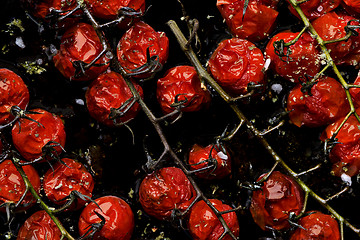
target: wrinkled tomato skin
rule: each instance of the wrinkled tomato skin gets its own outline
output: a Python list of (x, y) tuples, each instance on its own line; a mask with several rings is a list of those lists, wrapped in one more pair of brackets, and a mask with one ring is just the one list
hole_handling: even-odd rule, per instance
[[(101, 219), (94, 213), (97, 212), (105, 218), (105, 223), (101, 230), (97, 231), (92, 239), (120, 240), (128, 240), (130, 239), (135, 225), (133, 212), (130, 207), (125, 201), (118, 197), (114, 196), (104, 196), (95, 200), (98, 206), (92, 202), (85, 207), (81, 213), (78, 225), (79, 229), (80, 236), (83, 236), (87, 231), (89, 226), (92, 224), (101, 222)], [(99, 206), (101, 209), (100, 211)]]
[[(60, 160), (64, 163), (59, 162), (52, 168), (54, 169), (49, 169), (44, 176), (43, 181), (43, 188), (48, 199), (54, 203), (60, 205), (65, 204), (67, 200), (66, 198), (70, 195), (72, 191), (77, 191), (80, 193), (89, 197), (92, 197), (92, 192), (94, 188), (94, 181), (91, 175), (81, 163), (69, 158), (64, 158)], [(74, 207), (78, 209), (83, 206), (86, 202), (78, 198), (77, 205)]]
[(16, 106), (20, 107), (20, 108), (25, 110), (29, 102), (29, 92), (27, 87), (21, 78), (16, 74), (12, 71), (4, 68), (0, 68), (0, 125), (4, 125), (10, 123), (15, 117), (10, 113), (11, 107)]
[(206, 167), (210, 164), (206, 162), (201, 163), (202, 161), (206, 161), (209, 157), (211, 151), (211, 156), (215, 159), (216, 163), (216, 167), (212, 168), (199, 172), (194, 173), (200, 178), (211, 179), (219, 179), (223, 178), (227, 176), (231, 173), (231, 160), (229, 154), (226, 154), (217, 147), (213, 145), (209, 145), (205, 147), (195, 144), (191, 149), (189, 155), (188, 161), (191, 170), (197, 170)]
[[(189, 231), (192, 236), (194, 240), (218, 240), (225, 230), (215, 214), (211, 209), (205, 202), (206, 201), (201, 200), (194, 205), (191, 209), (188, 222)], [(235, 237), (239, 237), (239, 225), (237, 217), (235, 212), (230, 212), (222, 215), (226, 223)], [(213, 206), (220, 212), (232, 210), (232, 209), (229, 205), (223, 204), (220, 200), (214, 199), (209, 199)], [(228, 240), (232, 239), (230, 235), (226, 234), (228, 235), (221, 239)]]
[[(0, 205), (4, 203), (17, 203), (21, 198), (25, 192), (26, 186), (20, 174), (14, 165), (11, 160), (4, 160), (0, 165)], [(40, 178), (35, 168), (30, 165), (24, 165), (23, 169), (33, 187), (38, 194), (40, 191)], [(32, 206), (36, 202), (29, 190), (26, 195), (20, 206), (17, 210), (25, 210)], [(0, 210), (1, 212), (5, 212), (5, 208), (3, 206)]]
[(314, 212), (308, 212), (309, 215), (301, 218), (298, 223), (302, 227), (297, 228), (291, 236), (290, 240), (340, 240), (340, 233), (338, 223), (331, 215), (324, 214), (315, 210)]
[(231, 32), (234, 36), (238, 38), (247, 39), (252, 42), (256, 42), (267, 38), (273, 29), (275, 25), (276, 19), (278, 15), (277, 11), (271, 7), (275, 5), (277, 1), (272, 1), (270, 7), (266, 5), (270, 1), (266, 1), (250, 0), (247, 7), (246, 12), (243, 18), (244, 0), (218, 0), (216, 5), (223, 18), (224, 18)]
[[(14, 144), (16, 148), (20, 153), (27, 161), (31, 161), (37, 159), (43, 155), (42, 149), (49, 141), (53, 141), (60, 144), (63, 148), (65, 144), (66, 135), (63, 122), (59, 117), (49, 112), (42, 109), (34, 109), (30, 110), (39, 114), (27, 114), (27, 116), (38, 122), (36, 122), (23, 118), (22, 118), (15, 124), (12, 129), (12, 139)], [(62, 148), (59, 146), (55, 146), (56, 153), (59, 154), (62, 152)], [(41, 125), (37, 124), (40, 123)]]
[(328, 77), (323, 77), (316, 82), (312, 87), (310, 91), (311, 95), (306, 91), (304, 94), (302, 91), (302, 86), (299, 84), (294, 87), (290, 92), (288, 96), (287, 108), (291, 122), (298, 127), (304, 126), (311, 127), (317, 127), (330, 124), (334, 122), (348, 113), (350, 109), (345, 92), (341, 84), (335, 79)]
[(83, 81), (90, 80), (94, 79), (108, 68), (110, 59), (108, 59), (105, 55), (101, 56), (99, 60), (94, 63), (96, 64), (85, 70), (85, 74), (78, 77), (74, 76), (76, 70), (72, 63), (76, 61), (81, 61), (89, 64), (93, 60), (100, 54), (103, 49), (103, 47), (97, 34), (93, 27), (89, 24), (83, 23), (78, 23), (66, 31), (62, 37), (61, 40), (60, 48), (56, 55), (53, 57), (53, 61), (56, 68), (61, 72), (63, 76), (71, 80)]
[(168, 70), (163, 78), (158, 79), (157, 84), (157, 99), (161, 107), (162, 111), (166, 114), (174, 111), (176, 109), (170, 105), (175, 104), (176, 96), (178, 97), (178, 102), (186, 101), (180, 111), (187, 112), (193, 112), (198, 111), (208, 106), (211, 100), (210, 94), (206, 87), (202, 85), (196, 71), (194, 67), (190, 66), (178, 66)]
[(235, 38), (230, 38), (232, 39), (223, 40), (212, 55), (208, 62), (208, 68), (215, 80), (226, 90), (235, 95), (245, 94), (249, 92), (247, 88), (249, 84), (265, 84), (265, 80), (263, 71), (264, 63), (264, 57), (260, 49), (258, 48), (252, 43), (246, 40)]
[(47, 213), (43, 210), (36, 212), (27, 219), (21, 227), (18, 233), (17, 240), (46, 240), (44, 239), (53, 240), (60, 240), (62, 235), (59, 229), (54, 222)]
[(161, 220), (165, 220), (170, 218), (172, 211), (176, 208), (182, 211), (187, 209), (194, 200), (196, 196), (195, 190), (186, 176), (181, 169), (173, 167), (166, 167), (146, 176), (141, 183), (139, 191), (139, 200), (143, 208), (147, 214)]
[[(108, 126), (113, 127), (115, 122), (109, 118), (110, 113), (112, 108), (116, 109), (120, 107), (133, 96), (130, 89), (121, 75), (115, 72), (108, 72), (101, 75), (95, 80), (91, 84), (85, 95), (86, 99), (87, 106), (89, 113), (93, 118), (102, 123)], [(117, 123), (125, 123), (135, 118), (140, 110), (140, 105), (136, 102), (122, 117), (118, 117), (116, 120)], [(143, 97), (143, 91), (140, 85), (133, 81), (132, 82), (135, 88), (139, 93), (142, 99)]]
[[(147, 55), (146, 53), (148, 47), (150, 51), (150, 56), (158, 56), (159, 63), (163, 65), (167, 61), (169, 53), (169, 41), (167, 37), (164, 32), (156, 32), (152, 27), (145, 23), (140, 21), (136, 23), (129, 29), (126, 32), (121, 38), (118, 44), (117, 49), (117, 56), (121, 66), (125, 69), (126, 72), (131, 73), (131, 71), (144, 65), (147, 61)], [(152, 75), (149, 73), (142, 73), (144, 74), (135, 75), (134, 78), (146, 78)]]
[[(253, 192), (250, 211), (256, 224), (263, 230), (268, 230), (268, 227), (278, 230), (288, 229), (290, 226), (288, 220), (290, 212), (294, 212), (297, 216), (301, 211), (303, 207), (304, 201), (303, 193), (301, 187), (293, 180), (289, 177), (275, 170), (264, 183), (261, 189)], [(259, 181), (267, 174), (263, 174), (258, 180)]]
[[(309, 20), (312, 20), (322, 16), (338, 7), (342, 1), (340, 0), (310, 0), (308, 1), (300, 4), (301, 9), (305, 15)], [(289, 0), (286, 1), (289, 3), (289, 7), (288, 7), (291, 13), (299, 18), (300, 18), (296, 11), (292, 6)], [(297, 0), (298, 3), (302, 0)]]

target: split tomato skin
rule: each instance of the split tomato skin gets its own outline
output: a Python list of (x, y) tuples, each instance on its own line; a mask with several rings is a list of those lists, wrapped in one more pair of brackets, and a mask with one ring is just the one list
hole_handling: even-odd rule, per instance
[[(205, 201), (202, 200), (196, 203), (195, 203), (190, 212), (188, 222), (189, 231), (192, 236), (194, 240), (216, 240), (220, 238), (224, 231), (224, 229), (221, 223), (211, 208), (207, 205)], [(233, 234), (237, 237), (239, 237), (239, 225), (237, 217), (235, 212), (230, 212), (225, 214), (221, 214)], [(212, 205), (220, 212), (232, 210), (232, 209), (229, 205), (223, 204), (220, 200), (214, 199), (209, 199)], [(228, 240), (233, 239), (227, 234), (223, 239)]]
[[(263, 230), (268, 230), (269, 227), (277, 230), (289, 229), (290, 225), (288, 221), (290, 212), (294, 212), (297, 216), (302, 210), (304, 202), (304, 198), (302, 189), (292, 178), (277, 171), (274, 171), (264, 183), (261, 189), (253, 192), (250, 210), (255, 223)], [(267, 174), (263, 174), (257, 181), (261, 180)]]
[[(101, 75), (95, 80), (91, 84), (88, 89), (85, 96), (86, 98), (86, 102), (89, 113), (93, 118), (102, 123), (110, 127), (114, 127), (114, 120), (110, 119), (110, 116), (112, 109), (117, 109), (124, 105), (126, 101), (130, 101), (133, 96), (130, 89), (121, 75), (115, 72), (108, 72)], [(137, 101), (132, 107), (128, 109), (124, 115), (115, 119), (115, 123), (126, 123), (131, 120), (135, 118), (141, 108)], [(143, 91), (140, 85), (133, 81), (132, 82), (135, 88), (139, 93), (142, 99), (143, 97)]]
[(258, 48), (252, 43), (246, 40), (237, 38), (230, 38), (232, 39), (223, 40), (214, 52), (208, 62), (208, 68), (215, 80), (226, 90), (235, 95), (245, 94), (249, 92), (248, 88), (249, 84), (265, 84), (265, 80), (263, 71), (264, 63), (264, 57), (260, 49)]
[(80, 216), (79, 220), (78, 225), (80, 236), (82, 236), (87, 232), (88, 228), (91, 224), (100, 223), (101, 219), (97, 216), (96, 212), (101, 215), (105, 218), (105, 224), (100, 230), (96, 232), (93, 238), (94, 239), (121, 240), (128, 240), (131, 238), (135, 223), (134, 220), (134, 216), (130, 206), (126, 202), (120, 198), (115, 196), (104, 196), (95, 200), (98, 206), (92, 202), (87, 205), (83, 210)]
[(186, 210), (195, 199), (196, 193), (191, 183), (181, 169), (174, 167), (165, 167), (146, 176), (141, 183), (139, 190), (139, 200), (143, 208), (147, 214), (161, 220), (166, 220), (170, 219), (172, 212), (175, 208), (182, 211)]
[[(331, 11), (335, 10), (340, 4), (343, 1), (339, 0), (310, 0), (308, 1), (300, 4), (301, 9), (305, 15), (309, 20), (312, 20), (320, 17)], [(291, 4), (289, 0), (286, 1), (290, 4), (289, 5), (288, 7), (291, 13), (299, 18), (300, 18), (298, 14)], [(298, 3), (302, 0), (297, 0)]]

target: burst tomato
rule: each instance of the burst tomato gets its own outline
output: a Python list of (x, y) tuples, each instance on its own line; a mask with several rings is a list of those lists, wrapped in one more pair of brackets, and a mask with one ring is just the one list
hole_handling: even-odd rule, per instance
[[(341, 0), (308, 0), (308, 1), (301, 3), (300, 6), (301, 9), (305, 15), (310, 20), (320, 17), (329, 12), (333, 10), (339, 6), (341, 2)], [(289, 9), (291, 13), (298, 17), (300, 17), (299, 16), (296, 11), (292, 6), (290, 3), (290, 0), (286, 0), (289, 4)], [(302, 0), (297, 0), (298, 3)]]

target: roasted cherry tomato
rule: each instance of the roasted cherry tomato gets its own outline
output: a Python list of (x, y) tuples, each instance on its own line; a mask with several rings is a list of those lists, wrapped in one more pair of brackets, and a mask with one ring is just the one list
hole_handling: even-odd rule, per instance
[[(70, 195), (72, 191), (77, 191), (83, 195), (90, 197), (92, 197), (92, 192), (94, 188), (94, 181), (91, 175), (81, 163), (69, 158), (64, 158), (60, 160), (63, 162), (58, 162), (53, 168), (48, 170), (44, 176), (43, 181), (43, 187), (47, 198), (56, 204), (62, 205), (69, 199), (65, 199)], [(75, 208), (82, 207), (86, 202), (78, 198)]]
[[(231, 173), (231, 160), (229, 155), (226, 150), (223, 152), (221, 146), (214, 145), (212, 144), (205, 147), (195, 144), (190, 151), (188, 161), (191, 170), (205, 169), (199, 172), (196, 172), (196, 175), (201, 178), (214, 179), (219, 179), (223, 178), (227, 176)], [(211, 158), (209, 157), (211, 152)]]
[[(26, 186), (20, 174), (14, 165), (11, 160), (4, 160), (0, 165), (0, 205), (7, 203), (12, 203), (16, 204), (21, 198), (25, 192)], [(24, 165), (23, 169), (29, 180), (34, 188), (36, 192), (40, 193), (40, 178), (35, 168), (30, 165)], [(18, 210), (26, 210), (36, 202), (32, 195), (30, 191), (29, 191), (22, 202), (19, 206)], [(5, 208), (3, 206), (0, 210), (4, 212)]]
[(0, 125), (4, 125), (9, 123), (15, 118), (11, 113), (11, 109), (13, 106), (17, 106), (22, 109), (26, 109), (29, 102), (29, 92), (27, 87), (21, 78), (16, 74), (12, 71), (4, 68), (0, 68)]
[(342, 3), (342, 5), (347, 12), (352, 15), (358, 17), (360, 14), (360, 0), (343, 0)]
[(139, 196), (140, 203), (147, 214), (161, 220), (169, 219), (174, 209), (182, 210), (186, 210), (196, 197), (196, 193), (191, 183), (181, 169), (173, 167), (165, 167), (145, 177), (140, 185)]
[[(221, 223), (211, 208), (207, 205), (205, 201), (201, 200), (194, 205), (191, 209), (188, 221), (188, 225), (190, 233), (194, 240), (218, 240), (223, 233), (224, 229)], [(222, 214), (222, 216), (233, 234), (237, 237), (239, 237), (239, 225), (237, 217), (235, 212), (228, 212), (230, 213)], [(214, 199), (209, 199), (212, 205), (220, 212), (232, 210), (232, 209), (229, 205), (223, 204), (220, 200)], [(227, 234), (223, 239), (228, 240), (233, 238)]]
[(47, 148), (54, 154), (60, 154), (62, 151), (62, 147), (64, 147), (66, 138), (66, 134), (64, 129), (64, 125), (61, 119), (57, 116), (49, 112), (42, 109), (33, 109), (31, 114), (26, 115), (33, 120), (22, 118), (14, 124), (12, 131), (12, 139), (14, 144), (16, 148), (20, 153), (26, 160), (30, 161), (34, 160), (43, 156), (44, 152)]
[(217, 7), (220, 12), (222, 16), (225, 20), (232, 34), (236, 37), (246, 39), (253, 42), (259, 41), (264, 39), (268, 37), (270, 32), (273, 30), (277, 16), (278, 16), (278, 12), (274, 9), (278, 1), (250, 0), (246, 9), (245, 16), (243, 15), (245, 0), (217, 0)]
[(84, 68), (86, 64), (90, 63), (100, 54), (103, 49), (102, 43), (101, 42), (93, 27), (89, 24), (83, 23), (78, 23), (66, 31), (62, 37), (59, 51), (53, 58), (55, 66), (66, 78), (73, 80), (90, 80), (95, 78), (108, 68), (110, 59), (107, 58), (105, 54), (90, 67), (86, 69), (84, 75), (80, 68)]
[[(109, 126), (114, 126), (114, 120), (116, 124), (125, 123), (135, 118), (140, 109), (140, 106), (136, 101), (131, 107), (133, 96), (130, 89), (121, 75), (115, 72), (108, 72), (101, 75), (95, 80), (91, 84), (86, 93), (86, 102), (90, 115), (98, 121)], [(140, 94), (143, 98), (143, 91), (140, 85), (132, 81), (136, 89)]]
[(21, 227), (18, 233), (17, 240), (46, 240), (44, 239), (51, 240), (60, 240), (62, 236), (61, 232), (54, 222), (47, 213), (43, 210), (36, 212), (27, 219)]
[[(266, 54), (271, 60), (270, 66), (274, 72), (278, 74), (282, 77), (293, 82), (300, 82), (305, 81), (307, 77), (314, 77), (320, 70), (320, 52), (316, 47), (316, 43), (314, 39), (307, 33), (303, 33), (299, 39), (295, 43), (288, 47), (281, 47), (282, 43), (280, 42), (284, 41), (284, 43), (289, 43), (297, 37), (299, 33), (286, 32), (282, 32), (277, 34), (271, 39), (267, 45), (266, 50)], [(273, 47), (275, 42), (276, 49)]]
[(324, 214), (315, 210), (314, 212), (308, 212), (309, 215), (301, 218), (298, 223), (301, 227), (297, 228), (291, 236), (290, 240), (340, 240), (340, 233), (338, 223), (331, 215)]
[[(275, 170), (264, 183), (261, 189), (253, 192), (250, 210), (255, 222), (261, 229), (265, 230), (274, 229), (279, 230), (286, 229), (290, 227), (288, 220), (291, 212), (297, 215), (301, 212), (304, 203), (304, 199), (302, 190), (298, 184), (288, 176), (285, 175)], [(257, 181), (261, 180), (267, 174), (263, 174)]]
[(163, 78), (160, 78), (157, 83), (157, 99), (164, 113), (168, 113), (173, 112), (179, 105), (182, 112), (191, 112), (198, 111), (203, 108), (208, 106), (211, 100), (209, 91), (207, 89), (201, 82), (194, 67), (190, 66), (178, 66), (168, 70)]
[(105, 220), (105, 224), (95, 234), (93, 238), (94, 239), (121, 240), (130, 240), (134, 227), (134, 216), (132, 211), (129, 205), (125, 201), (118, 197), (114, 196), (104, 196), (95, 200), (96, 204), (92, 202), (85, 207), (81, 213), (78, 225), (81, 237), (85, 235), (92, 224), (98, 224), (102, 222), (102, 220), (97, 214), (101, 215)]
[[(169, 52), (169, 41), (167, 37), (164, 32), (156, 32), (152, 27), (145, 23), (140, 21), (136, 23), (123, 35), (118, 44), (117, 49), (117, 56), (121, 66), (130, 74), (136, 72), (147, 62), (147, 49), (149, 49), (150, 57), (154, 58), (154, 56), (157, 56), (157, 61), (163, 65), (167, 60)], [(142, 74), (136, 75), (133, 77), (142, 78), (146, 78), (152, 75), (149, 73), (144, 73)]]
[[(353, 102), (355, 106), (356, 107), (360, 107), (360, 88), (350, 88), (349, 91), (351, 95)], [(357, 77), (353, 83), (355, 85), (360, 85), (360, 72), (359, 72)]]
[(249, 41), (237, 38), (230, 38), (232, 39), (223, 40), (212, 55), (208, 62), (208, 68), (215, 79), (224, 89), (236, 95), (245, 94), (249, 92), (248, 87), (251, 84), (255, 85), (260, 84), (265, 85), (265, 80), (263, 71), (264, 63), (264, 57), (260, 49), (250, 42)]
[[(341, 2), (341, 0), (309, 0), (305, 2), (304, 2), (299, 5), (301, 9), (305, 15), (309, 20), (312, 20), (322, 16), (327, 13), (333, 10), (339, 6)], [(289, 3), (289, 9), (291, 13), (298, 17), (300, 17), (299, 16), (296, 11), (292, 6), (289, 0), (286, 1)], [(298, 3), (302, 0), (297, 0)]]
[(287, 108), (290, 111), (289, 116), (292, 123), (299, 127), (303, 125), (309, 127), (317, 127), (329, 124), (346, 115), (350, 109), (345, 92), (341, 84), (335, 79), (328, 77), (324, 77), (317, 80), (313, 86), (304, 86), (306, 87), (311, 87), (311, 89), (303, 89), (305, 87), (299, 84), (292, 89), (288, 95)]

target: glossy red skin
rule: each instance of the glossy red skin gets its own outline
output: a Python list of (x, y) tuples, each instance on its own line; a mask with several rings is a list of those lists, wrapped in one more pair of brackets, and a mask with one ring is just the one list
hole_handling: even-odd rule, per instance
[[(125, 33), (120, 40), (117, 47), (117, 56), (121, 66), (129, 73), (133, 70), (140, 67), (145, 64), (147, 60), (146, 53), (147, 48), (149, 47), (151, 57), (157, 55), (159, 62), (163, 65), (167, 60), (169, 52), (169, 41), (167, 37), (164, 32), (156, 32), (152, 27), (145, 23), (140, 21), (136, 23), (129, 29)], [(146, 78), (152, 75), (151, 74), (146, 73), (134, 76), (134, 77), (139, 78)]]
[[(20, 200), (24, 193), (26, 189), (25, 184), (20, 174), (14, 165), (11, 160), (4, 160), (0, 165), (0, 205), (4, 203), (16, 203)], [(40, 178), (35, 168), (30, 165), (24, 165), (23, 169), (29, 180), (36, 192), (40, 193)], [(29, 190), (24, 199), (17, 210), (25, 210), (32, 206), (35, 202), (35, 200)], [(3, 206), (0, 210), (1, 212), (5, 212), (5, 208)]]
[[(53, 114), (42, 109), (33, 109), (32, 111), (40, 113), (41, 114), (27, 114), (27, 116), (33, 119), (44, 126), (39, 125), (35, 122), (27, 119), (22, 118), (13, 126), (12, 133), (12, 137), (13, 143), (19, 152), (27, 161), (31, 161), (36, 159), (42, 156), (42, 150), (45, 145), (50, 141), (54, 141), (60, 144), (64, 147), (66, 138), (66, 134), (64, 129), (64, 125), (61, 119), (57, 116)], [(62, 151), (61, 147), (57, 146), (54, 148), (59, 155)]]
[(78, 61), (82, 61), (87, 64), (94, 60), (99, 54), (103, 49), (103, 47), (94, 29), (90, 24), (82, 23), (78, 23), (67, 30), (64, 34), (61, 39), (61, 43), (60, 48), (57, 54), (53, 57), (53, 61), (57, 69), (61, 72), (63, 76), (71, 80), (85, 81), (94, 79), (108, 68), (110, 59), (109, 59), (104, 55), (95, 63), (102, 66), (92, 66), (85, 71), (85, 75), (77, 78), (74, 77), (75, 73), (75, 69), (73, 66), (72, 62)]
[(139, 194), (139, 200), (143, 208), (147, 214), (161, 220), (165, 220), (170, 218), (172, 211), (176, 208), (182, 211), (187, 209), (191, 203), (195, 200), (196, 194), (195, 190), (186, 176), (181, 169), (173, 167), (165, 167), (145, 177), (140, 185)]
[(27, 219), (21, 227), (18, 233), (17, 240), (46, 240), (44, 239), (53, 240), (60, 240), (61, 238), (61, 233), (59, 229), (47, 213), (43, 210), (36, 212)]
[(100, 206), (101, 210), (92, 202), (85, 207), (80, 216), (78, 224), (80, 236), (84, 235), (88, 231), (88, 226), (94, 223), (100, 223), (101, 220), (94, 212), (101, 214), (105, 219), (105, 224), (100, 231), (96, 232), (92, 239), (120, 240), (130, 240), (134, 227), (134, 216), (132, 211), (129, 205), (125, 201), (118, 197), (114, 196), (102, 196), (94, 201)]
[[(244, 39), (247, 39), (252, 42), (256, 42), (267, 38), (273, 29), (275, 25), (276, 19), (278, 15), (277, 11), (271, 7), (267, 6), (270, 1), (249, 0), (244, 19), (243, 16), (244, 0), (218, 0), (216, 5), (222, 16), (225, 20), (232, 34), (236, 37)], [(276, 5), (277, 1), (272, 1), (270, 6)]]
[(339, 225), (337, 221), (330, 215), (325, 214), (316, 211), (311, 213), (311, 214), (301, 218), (298, 223), (302, 226), (302, 228), (298, 227), (292, 235), (291, 234), (290, 240), (340, 240), (340, 236)]
[[(194, 240), (218, 240), (224, 231), (224, 229), (221, 223), (218, 219), (215, 214), (211, 209), (205, 202), (206, 201), (201, 200), (194, 205), (191, 209), (188, 222), (188, 227), (191, 234)], [(223, 218), (233, 234), (237, 237), (239, 237), (239, 225), (237, 217), (235, 212), (231, 212), (222, 215)], [(223, 204), (220, 200), (214, 199), (208, 199), (216, 209), (221, 212), (224, 211), (233, 210), (229, 205)], [(228, 235), (221, 239), (228, 240), (232, 239), (230, 235), (226, 234)]]
[[(342, 1), (340, 0), (310, 0), (301, 4), (300, 5), (301, 9), (305, 15), (309, 20), (312, 20), (322, 16), (327, 13), (334, 10), (335, 9), (339, 6)], [(288, 9), (289, 7), (290, 12), (299, 18), (300, 18), (295, 9), (291, 5), (289, 0), (286, 1), (289, 3)], [(302, 0), (297, 0), (298, 3)]]
[[(282, 39), (287, 43), (291, 41), (297, 37), (299, 33), (285, 32), (281, 32), (272, 37), (267, 45), (266, 50), (266, 54), (271, 60), (270, 66), (274, 72), (278, 74), (282, 77), (292, 82), (297, 82), (304, 81), (306, 76), (315, 76), (320, 70), (320, 53), (316, 46), (317, 45), (314, 39), (307, 33), (303, 33), (302, 35), (296, 43), (290, 46), (291, 51), (292, 53), (290, 55), (291, 61), (286, 62), (286, 57), (281, 58), (275, 54), (273, 43)], [(284, 52), (286, 53), (288, 48), (284, 48)]]
[(10, 112), (12, 106), (17, 106), (25, 110), (29, 102), (29, 92), (27, 87), (21, 78), (16, 74), (12, 71), (4, 68), (0, 68), (0, 125), (4, 125), (11, 122), (15, 118)]
[(189, 155), (188, 161), (191, 170), (195, 170), (203, 168), (209, 165), (205, 163), (197, 164), (200, 162), (204, 161), (208, 159), (211, 151), (211, 155), (217, 162), (217, 166), (214, 171), (213, 168), (199, 172), (194, 173), (200, 178), (213, 179), (219, 179), (223, 178), (227, 176), (231, 173), (231, 158), (227, 153), (227, 159), (222, 158), (218, 153), (220, 152), (225, 155), (221, 150), (217, 148), (210, 145), (203, 147), (195, 143), (191, 149)]
[[(187, 97), (187, 102), (183, 106), (180, 111), (187, 112), (193, 112), (198, 111), (208, 106), (211, 100), (210, 94), (206, 87), (202, 85), (195, 69), (191, 66), (178, 66), (168, 70), (163, 78), (158, 79), (157, 84), (157, 99), (161, 107), (162, 111), (166, 114), (174, 111), (176, 109), (171, 106), (175, 101), (175, 97), (178, 96), (178, 101), (184, 101)], [(177, 94), (185, 94), (183, 95), (179, 95)]]
[[(298, 184), (288, 176), (285, 175), (275, 170), (264, 183), (262, 189), (254, 191), (253, 194), (250, 209), (252, 215), (255, 223), (263, 230), (269, 230), (268, 227), (278, 230), (288, 229), (290, 226), (288, 220), (290, 212), (294, 212), (297, 216), (301, 211), (304, 203), (304, 199), (302, 190)], [(263, 174), (258, 180), (262, 179), (267, 174)]]
[(248, 93), (247, 87), (249, 83), (258, 84), (265, 84), (264, 74), (262, 70), (265, 62), (264, 57), (260, 49), (258, 48), (252, 43), (246, 40), (237, 38), (230, 38), (232, 39), (223, 40), (214, 52), (208, 62), (208, 68), (215, 79), (224, 89), (235, 95), (239, 95)]
[[(85, 95), (86, 99), (87, 106), (89, 113), (93, 118), (102, 123), (113, 128), (114, 124), (113, 120), (109, 120), (110, 108), (119, 108), (128, 100), (133, 96), (130, 90), (125, 81), (121, 75), (115, 72), (108, 72), (101, 75), (95, 80), (91, 84)], [(137, 101), (125, 114), (124, 116), (117, 119), (116, 120), (117, 123), (125, 123), (135, 118), (141, 108)], [(143, 91), (140, 85), (133, 81), (132, 82), (142, 98), (143, 98)]]
[(288, 96), (287, 108), (291, 122), (298, 127), (304, 126), (311, 127), (317, 127), (329, 124), (346, 115), (350, 109), (345, 92), (341, 84), (335, 79), (328, 77), (322, 77), (311, 89), (312, 96), (307, 92), (303, 93), (301, 90), (302, 86), (299, 84), (294, 87), (290, 92)]
[[(354, 105), (356, 108), (360, 107), (360, 88), (350, 88), (349, 91), (351, 95)], [(353, 83), (355, 85), (360, 85), (360, 71), (357, 77)]]
[[(70, 195), (72, 191), (77, 191), (86, 196), (92, 197), (92, 192), (94, 188), (94, 181), (91, 175), (81, 163), (69, 158), (65, 158), (61, 159), (65, 164), (59, 162), (53, 167), (54, 169), (49, 169), (44, 176), (43, 181), (43, 188), (48, 199), (54, 203), (60, 205), (64, 204), (67, 200), (66, 198)], [(78, 199), (76, 208), (80, 208), (87, 202)]]

